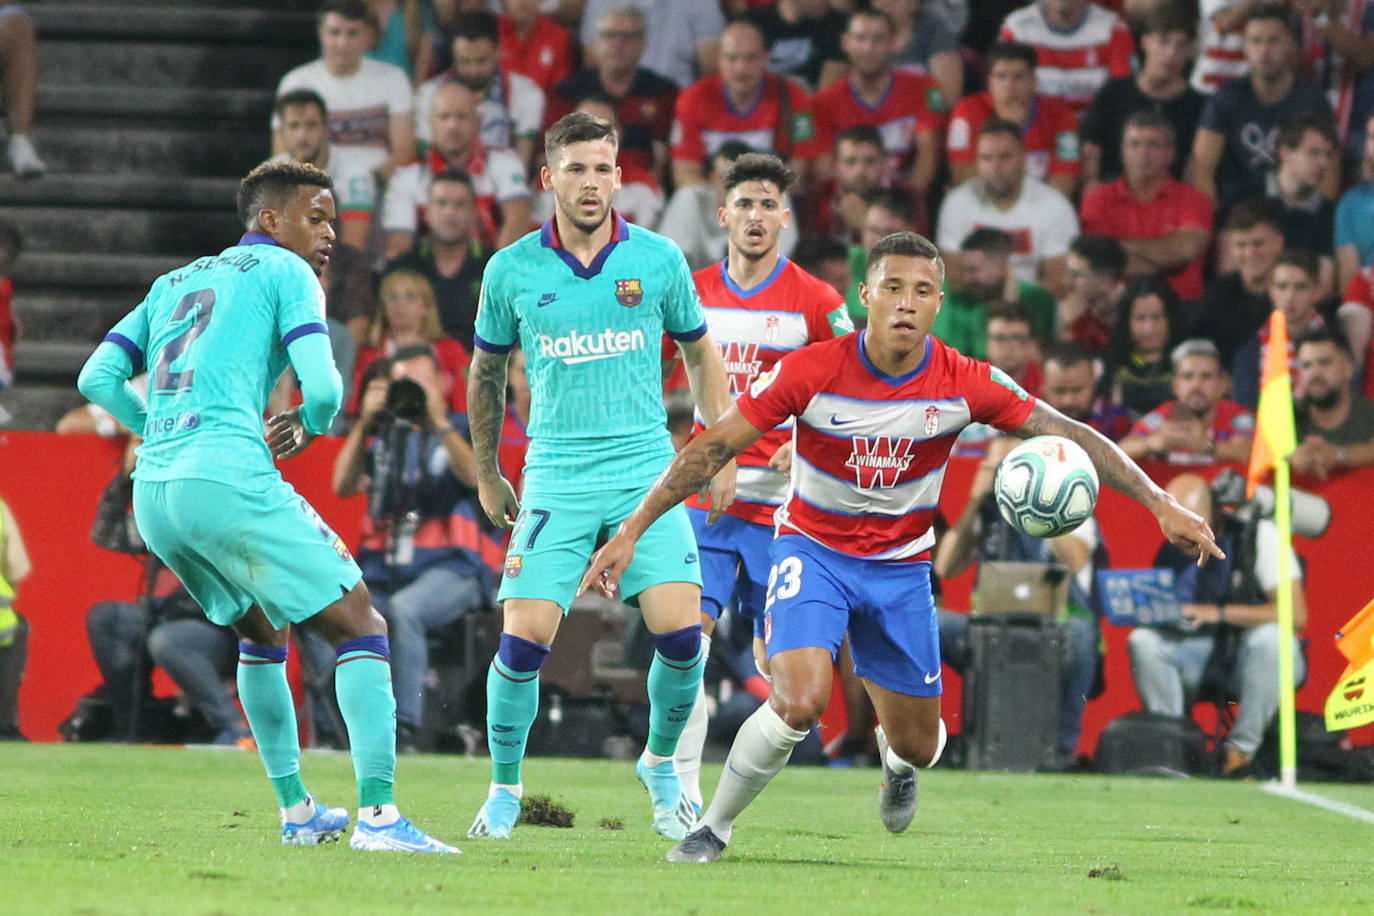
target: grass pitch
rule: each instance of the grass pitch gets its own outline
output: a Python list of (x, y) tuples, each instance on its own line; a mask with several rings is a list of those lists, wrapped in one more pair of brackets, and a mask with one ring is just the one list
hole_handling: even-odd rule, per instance
[[(669, 865), (662, 860), (668, 845), (648, 825), (648, 798), (634, 780), (632, 763), (535, 759), (526, 766), (527, 785), (576, 813), (571, 830), (522, 825), (511, 842), (462, 838), (486, 790), (487, 761), (431, 756), (402, 758), (398, 794), (402, 808), (423, 828), (464, 848), (462, 857), (356, 853), (344, 846), (282, 848), (273, 800), (256, 755), (232, 751), (145, 747), (0, 744), (0, 798), (8, 815), (0, 859), (0, 912), (106, 914), (643, 913), (647, 914), (1040, 913), (1202, 913), (1224, 910), (1270, 913), (1374, 914), (1374, 826), (1261, 792), (1254, 784), (936, 771), (922, 774), (918, 818), (904, 836), (887, 835), (876, 816), (876, 770), (791, 769), (780, 775), (740, 822), (724, 859), (712, 866)], [(347, 755), (306, 754), (306, 784), (329, 804), (353, 806), (351, 766)], [(1374, 786), (1306, 787), (1341, 801), (1374, 811)], [(719, 768), (708, 767), (706, 783), (713, 785)]]

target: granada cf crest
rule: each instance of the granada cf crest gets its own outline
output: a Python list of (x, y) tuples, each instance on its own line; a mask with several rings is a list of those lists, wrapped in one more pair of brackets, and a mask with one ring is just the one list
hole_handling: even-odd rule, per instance
[(765, 325), (764, 338), (766, 343), (772, 343), (776, 342), (780, 328), (780, 318), (776, 315), (769, 315), (766, 320)]
[(622, 306), (631, 307), (639, 305), (643, 299), (643, 292), (641, 280), (636, 278), (633, 279), (616, 279), (616, 299)]
[(925, 408), (924, 421), (924, 431), (927, 438), (934, 437), (939, 427), (939, 408), (934, 405), (930, 405)]

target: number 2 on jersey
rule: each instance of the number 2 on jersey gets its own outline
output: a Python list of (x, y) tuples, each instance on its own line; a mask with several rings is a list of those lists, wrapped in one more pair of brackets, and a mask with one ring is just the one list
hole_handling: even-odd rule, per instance
[(171, 366), (206, 329), (211, 319), (216, 299), (215, 290), (206, 288), (188, 293), (179, 301), (171, 317), (170, 321), (178, 321), (186, 317), (194, 307), (200, 306), (195, 323), (165, 344), (160, 351), (154, 371), (154, 392), (159, 393), (174, 393), (190, 389), (194, 380), (194, 369), (172, 371)]

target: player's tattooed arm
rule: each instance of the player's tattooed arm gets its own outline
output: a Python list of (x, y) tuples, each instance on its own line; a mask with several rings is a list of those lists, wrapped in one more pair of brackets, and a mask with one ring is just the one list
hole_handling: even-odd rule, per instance
[(468, 383), (467, 402), (470, 435), (475, 455), (478, 479), (492, 481), (500, 477), (498, 458), (502, 427), (505, 413), (508, 353), (494, 353), (476, 347), (471, 364)]
[(1012, 433), (1022, 439), (1045, 435), (1059, 436), (1075, 442), (1087, 452), (1103, 482), (1140, 503), (1155, 515), (1165, 536), (1177, 546), (1199, 557), (1200, 564), (1208, 555), (1224, 558), (1214, 539), (1211, 529), (1200, 517), (1183, 507), (1169, 494), (1153, 482), (1144, 471), (1113, 442), (1086, 424), (1073, 420), (1041, 401), (1036, 401), (1029, 418)]

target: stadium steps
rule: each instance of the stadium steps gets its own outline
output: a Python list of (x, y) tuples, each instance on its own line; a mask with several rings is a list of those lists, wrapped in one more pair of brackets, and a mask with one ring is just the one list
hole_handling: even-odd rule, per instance
[(43, 178), (21, 182), (0, 173), (0, 217), (20, 227), (26, 250), (11, 271), (16, 287), (14, 306), (24, 334), (15, 347), (16, 384), (0, 394), (0, 403), (13, 417), (10, 426), (49, 428), (63, 412), (81, 401), (73, 386), (81, 364), (108, 327), (140, 299), (155, 276), (233, 243), (240, 230), (232, 208), (238, 177), (269, 154), (268, 122), (273, 90), (282, 73), (315, 56), (314, 0), (64, 0), (27, 5), (39, 31), (41, 74), (33, 139), (51, 171)]

